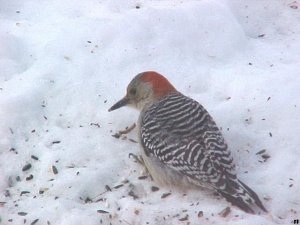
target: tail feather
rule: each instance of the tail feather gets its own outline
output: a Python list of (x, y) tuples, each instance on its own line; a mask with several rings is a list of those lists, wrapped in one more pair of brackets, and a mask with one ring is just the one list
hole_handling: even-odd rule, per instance
[[(257, 210), (255, 210), (257, 207), (262, 210), (262, 211), (267, 212), (266, 208), (263, 205), (257, 194), (249, 187), (245, 184), (239, 180), (235, 181), (233, 186), (238, 187), (234, 193), (226, 191), (227, 187), (223, 190), (217, 188), (217, 192), (222, 196), (229, 202), (238, 207), (244, 211), (251, 214), (255, 214)], [(232, 190), (232, 186), (228, 189)]]
[(238, 180), (241, 185), (245, 188), (250, 196), (254, 199), (254, 203), (261, 209), (265, 212), (268, 212), (262, 203), (258, 196), (252, 189), (242, 182), (243, 181)]

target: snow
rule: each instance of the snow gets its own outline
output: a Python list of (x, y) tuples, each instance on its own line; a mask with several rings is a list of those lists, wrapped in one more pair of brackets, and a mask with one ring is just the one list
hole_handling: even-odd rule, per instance
[[(178, 224), (289, 224), (295, 219), (300, 219), (299, 137), (300, 129), (300, 59), (300, 1), (243, 0), (161, 1), (112, 0), (108, 1), (40, 1), (34, 0), (26, 1), (0, 1), (0, 175), (0, 219), (3, 224), (47, 224), (72, 225), (77, 224)], [(143, 167), (128, 157), (129, 153), (139, 154), (138, 145), (129, 139), (136, 140), (136, 129), (118, 139), (111, 136), (136, 122), (139, 113), (126, 107), (110, 113), (107, 109), (123, 96), (127, 85), (136, 73), (153, 69), (163, 74), (182, 92), (203, 104), (219, 124), (232, 151), (240, 179), (256, 191), (269, 211), (268, 215), (249, 215), (232, 206), (230, 215), (224, 218), (217, 214), (230, 204), (205, 190), (192, 190), (186, 193), (161, 187), (156, 191), (151, 190), (151, 186), (158, 186), (149, 178), (144, 179)], [(31, 168), (25, 171), (21, 169), (30, 162)], [(169, 196), (161, 198), (163, 194), (171, 192)], [(263, 154), (271, 157), (264, 161)], [(263, 149), (267, 151), (262, 154), (256, 154)]]

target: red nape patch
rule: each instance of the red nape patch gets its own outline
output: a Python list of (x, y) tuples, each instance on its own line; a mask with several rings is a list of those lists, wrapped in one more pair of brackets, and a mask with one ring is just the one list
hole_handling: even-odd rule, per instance
[(140, 78), (142, 81), (147, 82), (151, 84), (156, 97), (161, 97), (173, 92), (177, 91), (173, 85), (163, 76), (160, 74), (154, 71), (149, 71), (142, 73), (142, 74)]

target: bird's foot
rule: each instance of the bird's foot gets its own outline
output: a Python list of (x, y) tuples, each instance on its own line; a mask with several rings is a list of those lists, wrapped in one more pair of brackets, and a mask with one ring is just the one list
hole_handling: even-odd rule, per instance
[(145, 166), (145, 164), (143, 159), (141, 155), (136, 155), (132, 153), (129, 153), (129, 158), (131, 158), (132, 157), (135, 161), (136, 162), (144, 166)]

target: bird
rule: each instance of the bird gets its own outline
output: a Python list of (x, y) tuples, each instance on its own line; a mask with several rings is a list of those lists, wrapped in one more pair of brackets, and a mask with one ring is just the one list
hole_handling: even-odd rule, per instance
[(127, 87), (127, 92), (125, 96), (111, 107), (108, 111), (112, 111), (120, 108), (124, 106), (129, 106), (137, 109), (141, 112), (137, 123), (139, 143), (141, 147), (141, 155), (146, 167), (154, 181), (160, 186), (191, 187), (207, 188), (212, 190), (220, 195), (233, 205), (250, 214), (255, 214), (267, 211), (257, 194), (237, 177), (234, 161), (228, 146), (219, 128), (212, 117), (204, 107), (194, 99), (186, 96), (180, 92), (162, 75), (154, 71), (148, 71), (137, 74), (132, 80)]

